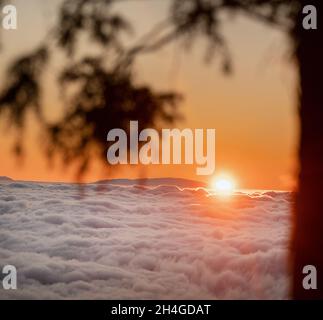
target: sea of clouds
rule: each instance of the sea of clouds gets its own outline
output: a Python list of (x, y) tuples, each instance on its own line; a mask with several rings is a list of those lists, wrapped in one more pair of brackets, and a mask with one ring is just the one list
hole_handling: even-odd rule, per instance
[(216, 196), (203, 189), (192, 190), (169, 186), (104, 185), (100, 184), (90, 184), (83, 187), (71, 184), (28, 183), (11, 181), (0, 183), (0, 267), (10, 263), (18, 268), (18, 290), (7, 290), (0, 289), (0, 298), (29, 299), (124, 299), (288, 299), (288, 246), (290, 223), (291, 194), (286, 192), (241, 192), (229, 197)]

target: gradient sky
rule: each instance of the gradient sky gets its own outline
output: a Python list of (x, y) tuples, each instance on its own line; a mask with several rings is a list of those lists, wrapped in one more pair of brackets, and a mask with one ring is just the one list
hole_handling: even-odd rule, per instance
[[(216, 56), (212, 64), (204, 64), (205, 43), (198, 40), (190, 51), (183, 50), (176, 42), (155, 54), (147, 55), (140, 59), (136, 68), (137, 81), (150, 84), (157, 89), (176, 90), (184, 95), (185, 99), (180, 108), (186, 119), (177, 125), (181, 128), (215, 128), (217, 141), (216, 150), (216, 174), (226, 172), (235, 177), (240, 188), (287, 189), (292, 186), (296, 170), (297, 125), (295, 88), (296, 78), (290, 54), (287, 38), (280, 32), (243, 17), (238, 16), (222, 25), (232, 54), (234, 65), (234, 73), (229, 76), (223, 75)], [(44, 35), (54, 21), (58, 1), (24, 0), (11, 1), (18, 6), (18, 31), (2, 32), (4, 48), (1, 53), (0, 74), (1, 84), (5, 84), (4, 71), (10, 60), (18, 53), (33, 48)], [(25, 135), (27, 151), (23, 164), (16, 162), (11, 152), (13, 132), (9, 135), (2, 120), (0, 124), (1, 135), (0, 174), (19, 179), (31, 180), (72, 181), (74, 177), (72, 168), (68, 169), (58, 166), (50, 167), (42, 155), (37, 124), (32, 119)], [(143, 34), (164, 17), (167, 11), (167, 1), (157, 0), (147, 4), (150, 1), (126, 2), (122, 8), (124, 14), (130, 18), (136, 31), (136, 36)], [(178, 177), (209, 181), (211, 177), (195, 176), (195, 166), (171, 166), (159, 165), (142, 168), (132, 168), (126, 167), (112, 172), (112, 177), (134, 177), (138, 176), (161, 177)], [(48, 83), (46, 105), (48, 114), (59, 114), (59, 102), (58, 93), (52, 90), (53, 77), (51, 73), (46, 79)], [(87, 175), (85, 180), (92, 181), (106, 177), (99, 166), (95, 166)], [(52, 70), (59, 66), (59, 57), (56, 57)]]

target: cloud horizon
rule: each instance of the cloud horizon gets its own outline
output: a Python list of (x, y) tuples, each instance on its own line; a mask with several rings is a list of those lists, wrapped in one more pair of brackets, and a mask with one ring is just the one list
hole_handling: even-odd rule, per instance
[(122, 186), (95, 183), (86, 185), (81, 193), (78, 185), (62, 183), (31, 183), (12, 181), (0, 184), (0, 256), (1, 264), (14, 264), (18, 271), (18, 291), (0, 291), (0, 299), (29, 299), (288, 299), (288, 272), (287, 267), (291, 192), (237, 192), (228, 199), (211, 194), (206, 189), (183, 189), (176, 186), (149, 186), (127, 185)]

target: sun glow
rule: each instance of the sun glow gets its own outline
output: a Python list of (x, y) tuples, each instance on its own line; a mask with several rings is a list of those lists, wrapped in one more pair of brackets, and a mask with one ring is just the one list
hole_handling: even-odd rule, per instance
[(216, 192), (217, 193), (226, 195), (230, 195), (231, 194), (235, 191), (236, 185), (235, 181), (230, 177), (226, 176), (219, 176), (213, 179), (211, 186)]

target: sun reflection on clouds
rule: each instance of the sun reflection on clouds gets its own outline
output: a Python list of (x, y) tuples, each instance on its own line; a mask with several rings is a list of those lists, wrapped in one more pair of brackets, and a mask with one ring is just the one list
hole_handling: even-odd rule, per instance
[(231, 195), (235, 192), (236, 188), (236, 183), (232, 176), (226, 174), (222, 174), (217, 176), (211, 181), (211, 187), (215, 192), (216, 194), (225, 195)]

